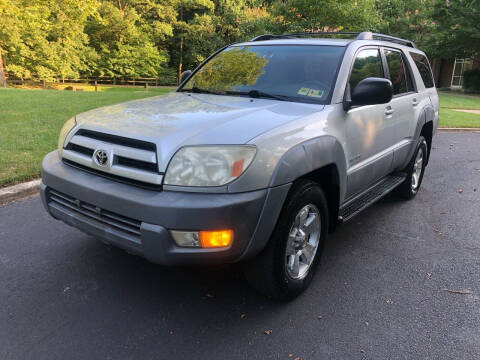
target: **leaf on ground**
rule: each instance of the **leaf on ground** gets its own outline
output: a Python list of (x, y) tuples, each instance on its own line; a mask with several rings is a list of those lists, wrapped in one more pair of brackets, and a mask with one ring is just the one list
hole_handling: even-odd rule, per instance
[(448, 292), (452, 293), (465, 295), (466, 294), (472, 294), (472, 291), (466, 290), (461, 290), (449, 289), (445, 288), (442, 290)]

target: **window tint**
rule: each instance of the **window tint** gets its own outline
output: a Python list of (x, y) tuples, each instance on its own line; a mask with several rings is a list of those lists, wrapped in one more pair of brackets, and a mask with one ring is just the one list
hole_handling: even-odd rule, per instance
[(353, 91), (358, 83), (362, 80), (369, 77), (377, 77), (384, 78), (381, 59), (380, 54), (378, 49), (367, 49), (359, 52), (355, 60), (351, 74), (349, 83), (351, 91)]
[(401, 53), (397, 51), (389, 50), (385, 50), (385, 54), (387, 61), (387, 65), (389, 70), (390, 78), (392, 82), (394, 95), (400, 94), (408, 92), (407, 81), (405, 70)]
[(426, 57), (420, 54), (409, 52), (412, 57), (420, 74), (426, 88), (429, 88), (434, 87), (434, 83), (430, 66)]

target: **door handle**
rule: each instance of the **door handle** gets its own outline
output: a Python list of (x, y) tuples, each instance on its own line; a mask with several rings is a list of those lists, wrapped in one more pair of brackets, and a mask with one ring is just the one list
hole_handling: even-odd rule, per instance
[(389, 116), (393, 114), (395, 110), (389, 106), (385, 109), (385, 115)]
[(415, 107), (419, 104), (419, 103), (415, 97), (412, 101), (412, 106)]

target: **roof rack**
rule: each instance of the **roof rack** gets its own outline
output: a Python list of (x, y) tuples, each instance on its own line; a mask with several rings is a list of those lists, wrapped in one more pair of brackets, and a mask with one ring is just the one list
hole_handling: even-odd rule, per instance
[(305, 32), (300, 33), (290, 33), (278, 35), (270, 34), (266, 34), (258, 36), (250, 40), (252, 42), (265, 40), (282, 39), (289, 39), (305, 37), (312, 36), (329, 36), (342, 35), (355, 36), (355, 40), (378, 40), (392, 42), (414, 48), (416, 48), (415, 44), (412, 41), (388, 35), (376, 33), (368, 32)]

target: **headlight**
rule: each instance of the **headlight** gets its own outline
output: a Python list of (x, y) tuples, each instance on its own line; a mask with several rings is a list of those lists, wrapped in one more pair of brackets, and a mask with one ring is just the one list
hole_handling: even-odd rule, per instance
[(65, 122), (60, 132), (58, 143), (58, 152), (60, 156), (64, 145), (64, 144), (66, 137), (71, 130), (76, 126), (76, 121), (75, 117), (73, 117)]
[(181, 148), (174, 156), (168, 167), (165, 178), (165, 184), (183, 186), (220, 186), (229, 183), (240, 176), (248, 167), (254, 158), (256, 150), (255, 146), (223, 145), (221, 146), (189, 146)]

